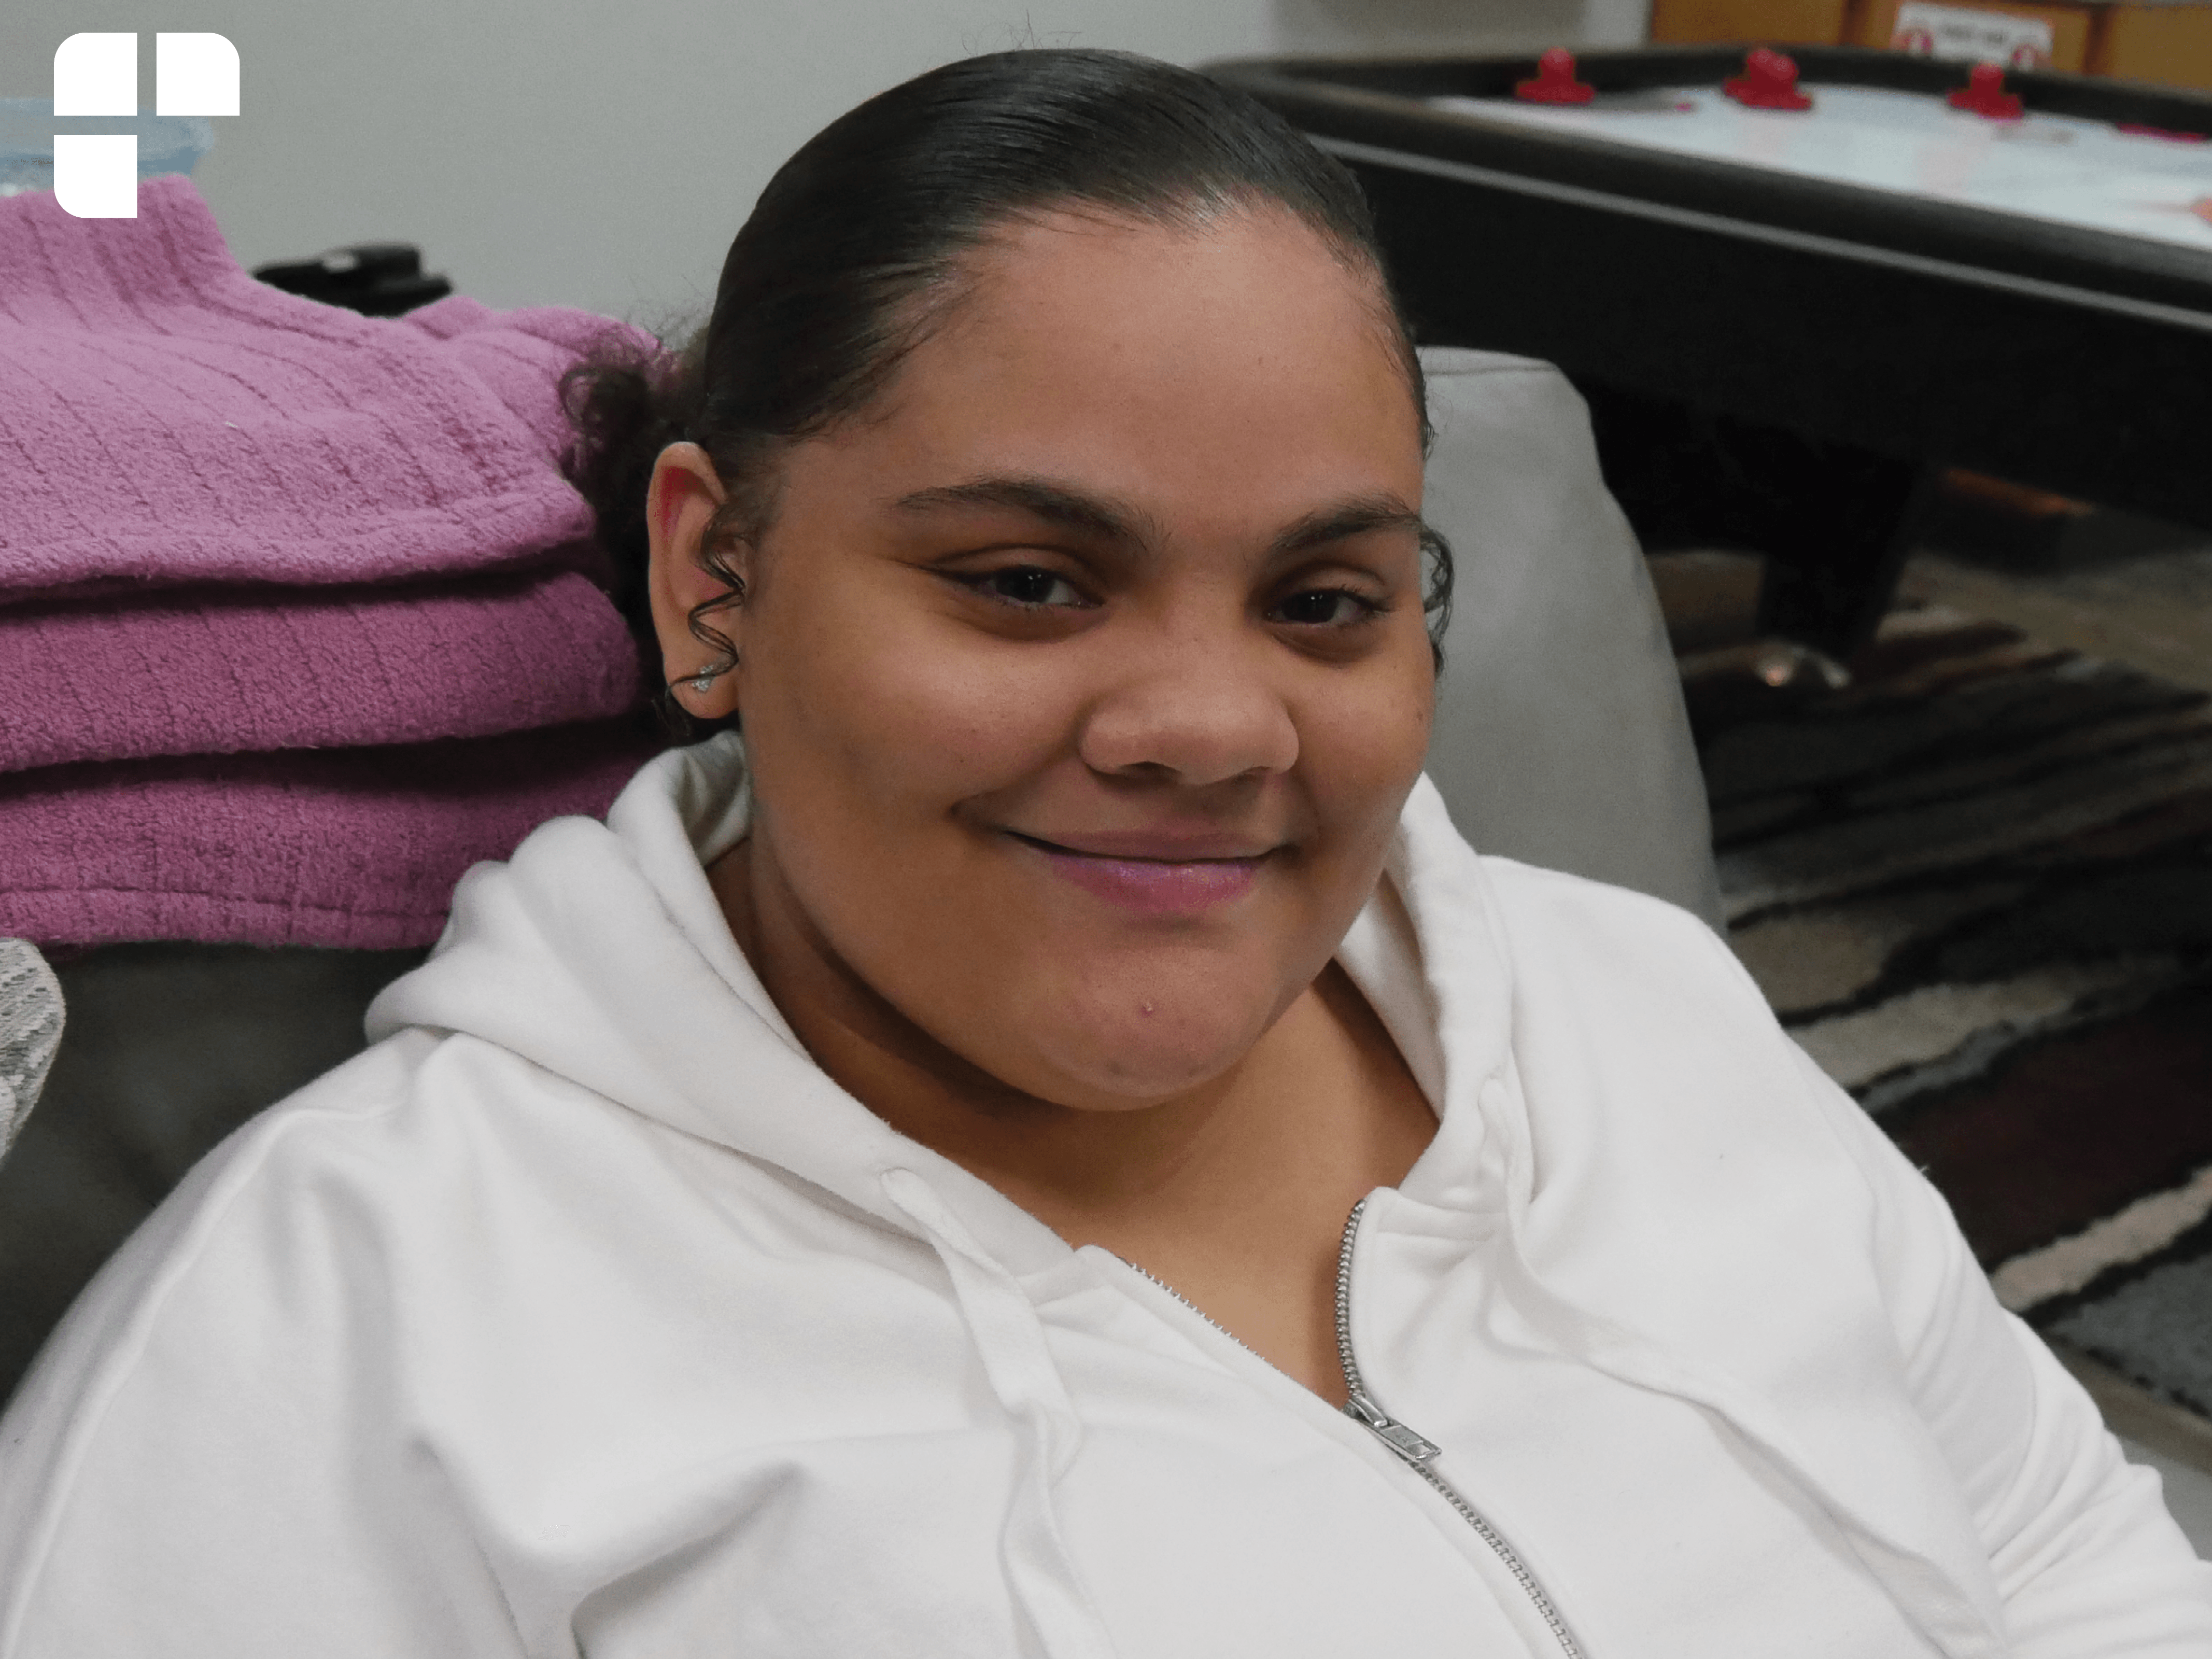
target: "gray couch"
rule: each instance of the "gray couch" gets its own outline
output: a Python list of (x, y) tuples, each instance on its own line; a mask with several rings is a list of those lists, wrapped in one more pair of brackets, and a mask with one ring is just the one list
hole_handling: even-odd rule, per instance
[(1428, 767), (1462, 833), (1479, 849), (1642, 890), (1673, 902), (1723, 928), (1707, 807), (1672, 653), (1639, 547), (1600, 476), (1582, 398), (1554, 368), (1531, 360), (1457, 348), (1423, 352), (1437, 437), (1428, 465), (1426, 515), (1455, 548), (1458, 580)]

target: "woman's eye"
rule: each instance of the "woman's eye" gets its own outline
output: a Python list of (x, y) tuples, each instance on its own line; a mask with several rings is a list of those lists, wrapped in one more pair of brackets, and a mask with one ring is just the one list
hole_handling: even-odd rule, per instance
[(989, 597), (1026, 608), (1085, 607), (1090, 601), (1065, 578), (1050, 570), (1036, 567), (1014, 567), (962, 578), (969, 586)]
[(1313, 589), (1294, 594), (1276, 607), (1274, 614), (1282, 621), (1303, 626), (1344, 626), (1364, 621), (1376, 613), (1379, 608), (1375, 603), (1346, 589)]

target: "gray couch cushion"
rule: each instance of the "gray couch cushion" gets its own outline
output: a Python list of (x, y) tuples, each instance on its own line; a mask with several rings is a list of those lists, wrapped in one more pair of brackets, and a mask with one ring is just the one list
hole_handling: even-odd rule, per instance
[(9, 1394), (51, 1327), (105, 1259), (202, 1154), (246, 1119), (360, 1050), (365, 1007), (384, 984), (423, 958), (422, 951), (357, 951), (154, 941), (100, 947), (52, 964), (66, 1004), (66, 1024), (42, 1094), (0, 1168), (0, 1401)]
[(1601, 478), (1583, 401), (1555, 368), (1530, 360), (1463, 349), (1423, 350), (1437, 439), (1428, 463), (1426, 515), (1455, 549), (1458, 580), (1427, 769), (1462, 832), (1480, 850), (1641, 890), (1723, 926), (1706, 802), (1674, 659), (1640, 548)]

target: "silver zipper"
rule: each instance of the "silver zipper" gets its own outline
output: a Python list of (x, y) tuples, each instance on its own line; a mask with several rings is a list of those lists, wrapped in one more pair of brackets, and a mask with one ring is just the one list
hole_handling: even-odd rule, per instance
[[(1348, 1395), (1344, 1412), (1370, 1431), (1440, 1494), (1495, 1553), (1531, 1601), (1567, 1659), (1583, 1659), (1580, 1650), (1550, 1599), (1518, 1555), (1462, 1496), (1429, 1466), (1443, 1449), (1406, 1424), (1390, 1418), (1365, 1389), (1352, 1346), (1350, 1332), (1350, 1283), (1355, 1236), (1368, 1200), (1363, 1198), (1352, 1209), (1340, 1239), (1336, 1281), (1335, 1326), (1339, 1360)], [(1138, 1264), (1128, 1261), (1130, 1267), (1224, 1337), (1265, 1364), (1269, 1363), (1174, 1288)]]
[(1567, 1659), (1582, 1659), (1580, 1650), (1547, 1595), (1515, 1551), (1452, 1486), (1430, 1466), (1443, 1449), (1406, 1424), (1390, 1418), (1366, 1390), (1352, 1346), (1350, 1313), (1350, 1289), (1354, 1246), (1358, 1225), (1368, 1201), (1363, 1198), (1351, 1211), (1340, 1240), (1336, 1280), (1335, 1319), (1338, 1355), (1347, 1391), (1346, 1413), (1366, 1427), (1440, 1494), (1495, 1553), (1531, 1601)]

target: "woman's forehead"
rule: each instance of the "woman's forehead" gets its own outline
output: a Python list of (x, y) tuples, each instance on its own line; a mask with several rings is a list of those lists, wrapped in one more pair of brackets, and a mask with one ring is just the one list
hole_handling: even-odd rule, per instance
[(1236, 212), (1197, 228), (1062, 215), (1011, 224), (971, 261), (962, 293), (912, 350), (867, 418), (848, 432), (898, 480), (893, 495), (975, 477), (1088, 477), (1108, 493), (1231, 494), (1291, 474), (1324, 496), (1395, 491), (1419, 500), (1419, 422), (1379, 283), (1345, 264), (1323, 240), (1285, 213)]
[(1378, 351), (1389, 364), (1396, 327), (1377, 271), (1346, 258), (1340, 249), (1285, 209), (1262, 204), (1216, 212), (1195, 222), (1153, 220), (1068, 209), (1034, 213), (1007, 221), (960, 260), (961, 278), (937, 334), (962, 338), (968, 349), (1104, 350), (1129, 364), (1185, 365), (1191, 374), (1218, 371), (1218, 355), (1260, 349), (1268, 356), (1345, 353), (1363, 361)]

